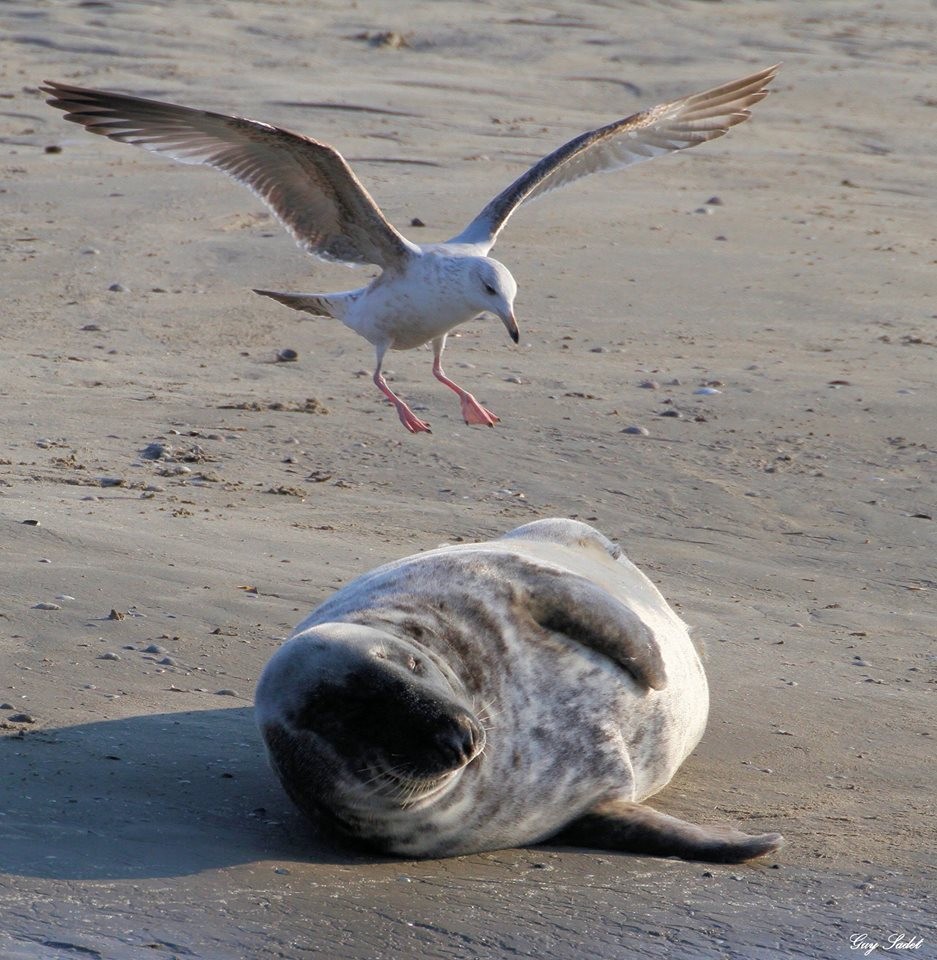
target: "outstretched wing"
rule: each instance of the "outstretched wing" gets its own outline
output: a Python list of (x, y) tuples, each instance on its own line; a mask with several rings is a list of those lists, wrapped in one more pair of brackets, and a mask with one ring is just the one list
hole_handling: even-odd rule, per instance
[(353, 264), (375, 264), (385, 268), (399, 266), (418, 250), (393, 228), (341, 155), (330, 146), (266, 123), (120, 94), (48, 81), (41, 89), (50, 96), (48, 103), (66, 113), (66, 119), (83, 125), (88, 131), (145, 148), (183, 162), (212, 166), (247, 187), (266, 203), (303, 249), (316, 257)]
[(493, 246), (500, 231), (517, 207), (523, 203), (588, 175), (613, 171), (719, 137), (750, 116), (749, 107), (767, 97), (766, 85), (776, 76), (779, 64), (756, 73), (710, 90), (657, 106), (576, 137), (541, 160), (490, 202), (465, 230), (447, 242), (475, 245), (488, 250)]

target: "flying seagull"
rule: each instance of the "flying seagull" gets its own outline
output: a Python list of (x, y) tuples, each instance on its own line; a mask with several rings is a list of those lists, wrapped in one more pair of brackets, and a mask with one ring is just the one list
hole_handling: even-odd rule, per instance
[(717, 138), (750, 116), (749, 108), (764, 98), (778, 65), (731, 82), (633, 115), (579, 135), (539, 161), (486, 205), (463, 231), (442, 244), (413, 244), (390, 224), (343, 157), (331, 146), (267, 123), (132, 96), (49, 81), (41, 88), (52, 105), (89, 131), (191, 164), (207, 164), (234, 178), (264, 201), (302, 248), (317, 258), (354, 265), (375, 265), (383, 271), (367, 287), (335, 293), (311, 294), (255, 290), (299, 311), (337, 319), (373, 344), (376, 352), (375, 385), (395, 407), (402, 424), (412, 433), (432, 431), (387, 384), (381, 371), (387, 349), (407, 350), (431, 342), (434, 350), (433, 375), (458, 395), (465, 423), (493, 426), (500, 419), (480, 404), (473, 395), (447, 377), (440, 363), (448, 332), (487, 311), (500, 318), (515, 343), (520, 339), (513, 307), (517, 284), (505, 265), (487, 256), (506, 222), (521, 204), (591, 174), (608, 172)]

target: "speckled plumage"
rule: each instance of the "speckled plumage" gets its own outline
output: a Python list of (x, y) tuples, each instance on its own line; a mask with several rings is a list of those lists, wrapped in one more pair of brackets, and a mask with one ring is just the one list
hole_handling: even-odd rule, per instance
[[(708, 689), (702, 665), (686, 629), (651, 582), (600, 533), (576, 520), (547, 520), (524, 526), (493, 542), (440, 548), (379, 567), (343, 588), (306, 618), (265, 668), (257, 688), (257, 717), (275, 770), (298, 806), (370, 845), (405, 856), (440, 856), (533, 843), (579, 828), (575, 842), (706, 859), (744, 859), (766, 853), (781, 841), (774, 835), (757, 838), (700, 827), (667, 819), (639, 802), (662, 788), (701, 738), (708, 711)], [(631, 836), (610, 844), (607, 838), (637, 822), (649, 823), (654, 842)]]
[(465, 423), (492, 426), (500, 419), (445, 374), (440, 363), (448, 332), (485, 312), (499, 316), (516, 344), (519, 336), (513, 310), (517, 285), (506, 266), (487, 256), (508, 219), (524, 203), (588, 175), (612, 171), (717, 138), (750, 116), (749, 108), (763, 99), (778, 67), (772, 67), (727, 84), (646, 110), (580, 135), (543, 158), (489, 202), (462, 232), (441, 244), (413, 244), (390, 224), (342, 156), (331, 146), (266, 123), (172, 104), (50, 81), (41, 89), (50, 95), (49, 103), (92, 132), (185, 162), (211, 166), (236, 180), (264, 201), (305, 251), (321, 259), (379, 266), (384, 273), (364, 288), (336, 293), (289, 293), (255, 290), (303, 313), (337, 318), (374, 345), (377, 361), (373, 381), (395, 408), (402, 423), (412, 433), (432, 431), (387, 384), (380, 370), (387, 349), (409, 349), (431, 342), (434, 352), (433, 371), (435, 378), (458, 395)]

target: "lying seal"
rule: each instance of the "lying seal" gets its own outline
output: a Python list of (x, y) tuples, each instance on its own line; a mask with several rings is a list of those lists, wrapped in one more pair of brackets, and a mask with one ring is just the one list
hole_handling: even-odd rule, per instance
[(382, 566), (350, 583), (308, 616), (264, 668), (256, 692), (256, 714), (273, 767), (295, 804), (318, 820), (385, 852), (418, 857), (456, 855), (553, 839), (578, 845), (719, 862), (738, 862), (768, 854), (784, 842), (778, 834), (747, 835), (727, 827), (697, 826), (657, 812), (639, 802), (662, 788), (701, 738), (708, 712), (708, 687), (700, 660), (683, 624), (650, 581), (603, 534), (577, 521), (554, 519), (527, 524), (490, 543), (444, 547)]

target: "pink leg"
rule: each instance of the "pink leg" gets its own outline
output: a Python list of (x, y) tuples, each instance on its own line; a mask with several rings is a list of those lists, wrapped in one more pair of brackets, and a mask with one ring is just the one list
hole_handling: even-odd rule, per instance
[(402, 423), (407, 430), (412, 433), (426, 432), (431, 434), (430, 424), (418, 418), (404, 401), (395, 394), (388, 386), (382, 374), (379, 360), (373, 379), (374, 383), (395, 407)]
[(492, 426), (500, 421), (499, 417), (479, 404), (475, 397), (446, 376), (441, 365), (441, 359), (442, 345), (438, 346), (434, 343), (435, 353), (433, 367), (433, 375), (445, 386), (457, 393), (460, 399), (463, 419), (467, 425), (476, 424)]

